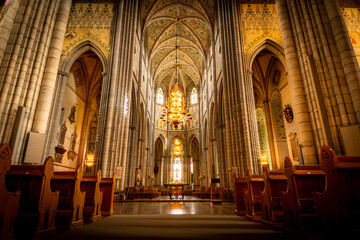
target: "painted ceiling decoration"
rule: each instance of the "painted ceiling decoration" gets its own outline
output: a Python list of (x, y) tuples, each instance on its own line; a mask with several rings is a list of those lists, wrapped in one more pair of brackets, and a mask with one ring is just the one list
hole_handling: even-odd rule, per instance
[(145, 37), (145, 47), (149, 58), (151, 74), (152, 78), (157, 86), (162, 83), (167, 86), (169, 91), (174, 84), (176, 59), (176, 52), (178, 53), (179, 73), (179, 85), (185, 89), (191, 84), (199, 85), (203, 76), (206, 57), (211, 41), (211, 32), (214, 12), (214, 0), (142, 0), (142, 5), (141, 12)]

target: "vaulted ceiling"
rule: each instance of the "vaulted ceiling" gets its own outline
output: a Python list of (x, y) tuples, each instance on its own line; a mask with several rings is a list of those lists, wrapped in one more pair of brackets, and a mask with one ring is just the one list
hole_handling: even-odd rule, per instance
[(179, 84), (186, 89), (189, 85), (193, 83), (198, 87), (204, 72), (204, 64), (211, 39), (211, 27), (213, 20), (214, 0), (143, 0), (141, 12), (145, 31), (145, 48), (150, 61), (151, 73), (152, 78), (157, 86), (163, 82), (170, 90), (175, 83), (176, 69), (176, 58), (179, 66)]

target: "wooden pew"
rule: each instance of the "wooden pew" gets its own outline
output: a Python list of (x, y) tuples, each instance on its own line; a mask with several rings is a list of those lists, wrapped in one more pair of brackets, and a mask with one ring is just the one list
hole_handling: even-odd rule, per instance
[(100, 187), (100, 191), (104, 192), (103, 193), (103, 198), (102, 202), (101, 209), (102, 216), (109, 216), (113, 215), (113, 207), (114, 197), (115, 181), (116, 183), (115, 173), (112, 178), (101, 178)]
[(234, 174), (234, 195), (236, 208), (235, 213), (238, 215), (244, 216), (246, 212), (246, 209), (244, 199), (244, 194), (246, 189), (247, 191), (247, 183), (246, 178), (237, 178)]
[(261, 204), (262, 212), (262, 221), (266, 223), (281, 225), (283, 224), (284, 214), (281, 206), (280, 193), (286, 191), (287, 185), (287, 179), (283, 171), (270, 171), (267, 165), (262, 166), (264, 170), (263, 174), (264, 184), (264, 191), (260, 193)]
[(81, 182), (81, 191), (86, 192), (85, 199), (85, 204), (83, 212), (84, 221), (89, 223), (92, 222), (99, 220), (102, 218), (101, 212), (101, 208), (103, 196), (103, 192), (100, 191), (101, 173), (99, 169), (95, 175), (87, 175), (83, 176), (83, 178)]
[(300, 230), (312, 230), (319, 227), (319, 223), (316, 217), (313, 196), (313, 192), (322, 191), (325, 186), (325, 175), (319, 165), (297, 165), (295, 166), (290, 158), (286, 157), (284, 167), (285, 176), (288, 178), (287, 191), (280, 194), (281, 202), (284, 213), (284, 223), (285, 227)]
[(11, 161), (11, 151), (9, 146), (3, 143), (0, 147), (0, 206), (0, 239), (13, 239), (14, 235), (13, 227), (16, 216), (18, 211), (20, 195), (20, 190), (13, 193), (8, 191), (5, 185), (5, 176), (6, 172), (10, 169)]
[(12, 165), (6, 176), (6, 187), (11, 191), (21, 190), (18, 213), (14, 225), (14, 235), (16, 239), (21, 238), (31, 239), (32, 237), (39, 238), (55, 233), (55, 215), (57, 208), (59, 197), (59, 192), (52, 192), (50, 185), (51, 179), (54, 173), (54, 162), (52, 157), (48, 157), (45, 161), (43, 165)]
[(321, 220), (324, 229), (327, 230), (355, 229), (359, 229), (360, 219), (359, 221), (360, 207), (360, 156), (336, 156), (334, 151), (330, 146), (324, 145), (321, 150), (320, 154), (321, 158), (321, 169), (326, 173), (326, 186), (323, 192), (322, 191), (314, 193), (315, 208), (318, 216)]
[(246, 210), (246, 214), (245, 215), (247, 219), (255, 221), (260, 221), (261, 219), (262, 213), (260, 199), (260, 194), (264, 189), (264, 181), (262, 175), (252, 175), (249, 169), (247, 172), (247, 179), (246, 177), (247, 185), (247, 190), (245, 190), (244, 197), (244, 201)]
[(83, 176), (81, 164), (75, 171), (60, 171), (54, 172), (51, 182), (51, 187), (53, 191), (60, 191), (58, 208), (55, 217), (55, 223), (57, 228), (73, 229), (74, 228), (83, 225), (83, 212), (85, 201), (85, 192), (81, 192), (80, 187), (81, 181)]

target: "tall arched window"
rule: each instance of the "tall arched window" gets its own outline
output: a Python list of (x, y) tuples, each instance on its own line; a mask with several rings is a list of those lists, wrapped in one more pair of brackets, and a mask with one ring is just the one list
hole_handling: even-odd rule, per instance
[(158, 104), (162, 104), (163, 106), (164, 102), (164, 96), (163, 89), (160, 87), (159, 86), (157, 93), (157, 102)]
[(196, 104), (197, 102), (198, 97), (197, 96), (197, 91), (195, 87), (194, 87), (191, 92), (190, 99), (190, 103), (192, 104)]

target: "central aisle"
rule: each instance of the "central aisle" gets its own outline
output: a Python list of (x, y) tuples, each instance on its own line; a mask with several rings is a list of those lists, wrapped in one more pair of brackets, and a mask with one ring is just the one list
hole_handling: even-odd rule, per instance
[(264, 239), (297, 239), (292, 236), (286, 236), (281, 232), (274, 231), (235, 215), (233, 203), (225, 203), (211, 206), (209, 202), (176, 203), (172, 202), (165, 203), (161, 202), (117, 202), (115, 205), (115, 211), (114, 215), (76, 229), (59, 234), (56, 239), (67, 240), (84, 239), (88, 240), (97, 239), (105, 240), (112, 239), (130, 240), (141, 239), (153, 240), (178, 239), (240, 239), (238, 240), (253, 239), (259, 240)]

